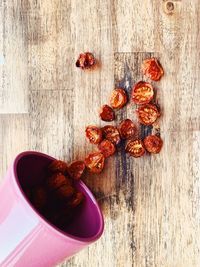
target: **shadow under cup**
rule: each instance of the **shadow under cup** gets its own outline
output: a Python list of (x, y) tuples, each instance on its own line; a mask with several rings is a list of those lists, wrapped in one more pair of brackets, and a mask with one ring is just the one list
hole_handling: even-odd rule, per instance
[(48, 166), (54, 158), (38, 152), (27, 151), (20, 154), (16, 157), (3, 182), (0, 187), (0, 202), (2, 206), (0, 210), (0, 267), (9, 266), (22, 267), (26, 266), (33, 267), (42, 267), (53, 266), (65, 259), (70, 257), (82, 249), (100, 238), (103, 232), (104, 224), (102, 213), (93, 195), (82, 181), (75, 181), (75, 187), (85, 195), (84, 201), (65, 228), (61, 230), (52, 224), (37, 210), (32, 206), (23, 189), (41, 184), (41, 179), (45, 179)]

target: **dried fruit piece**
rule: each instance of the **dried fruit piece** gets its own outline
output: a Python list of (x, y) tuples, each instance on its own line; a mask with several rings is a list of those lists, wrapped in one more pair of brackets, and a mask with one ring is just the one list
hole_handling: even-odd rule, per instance
[(73, 162), (72, 162), (68, 168), (68, 172), (71, 177), (76, 180), (79, 180), (81, 177), (85, 169), (85, 163), (82, 161), (75, 161)]
[(66, 162), (59, 160), (56, 160), (52, 161), (48, 168), (49, 171), (54, 173), (55, 172), (60, 172), (64, 174), (65, 174), (67, 170), (67, 166), (68, 167)]
[(150, 102), (153, 98), (154, 94), (154, 91), (152, 85), (146, 82), (142, 81), (136, 83), (133, 88), (132, 91), (132, 100), (137, 104), (146, 104)]
[(76, 192), (73, 196), (71, 200), (69, 202), (69, 206), (73, 208), (74, 208), (81, 204), (84, 198), (84, 196), (82, 192)]
[(161, 148), (162, 148), (163, 142), (161, 138), (155, 135), (151, 135), (146, 137), (145, 136), (144, 142), (143, 140), (144, 144), (144, 145), (147, 151), (151, 153), (155, 153), (155, 154), (160, 152)]
[(76, 62), (76, 67), (79, 67), (83, 69), (88, 69), (93, 67), (96, 63), (96, 62), (95, 58), (93, 54), (89, 52), (85, 52), (87, 53), (81, 53), (79, 56), (78, 60)]
[(86, 135), (86, 137), (89, 139), (90, 143), (95, 144), (97, 144), (101, 142), (102, 138), (102, 130), (99, 128), (95, 126), (87, 126), (86, 131), (85, 129)]
[(109, 125), (107, 125), (102, 128), (104, 138), (110, 141), (114, 144), (116, 145), (119, 144), (119, 143), (121, 139), (120, 140), (120, 135), (118, 130), (115, 126)]
[(118, 88), (114, 90), (113, 89), (110, 100), (110, 105), (111, 103), (112, 108), (117, 108), (119, 109), (123, 107), (127, 102), (127, 96), (125, 90), (121, 88)]
[(115, 115), (114, 111), (111, 107), (107, 105), (103, 105), (100, 110), (99, 114), (100, 118), (104, 121), (113, 121), (115, 119)]
[(160, 114), (156, 106), (152, 104), (147, 104), (145, 105), (144, 105), (138, 108), (137, 112), (140, 123), (144, 124), (145, 125), (150, 125), (154, 123), (160, 115)]
[(105, 158), (103, 154), (100, 152), (94, 152), (90, 154), (89, 154), (87, 158), (86, 157), (85, 162), (86, 166), (91, 173), (99, 173), (103, 170)]
[(45, 190), (42, 186), (39, 186), (37, 187), (32, 190), (32, 202), (35, 208), (39, 209), (40, 210), (44, 208), (47, 203), (47, 194)]
[(148, 77), (152, 80), (156, 81), (160, 80), (164, 73), (163, 69), (161, 65), (157, 59), (153, 57), (154, 58), (149, 58), (144, 60), (142, 64), (142, 72)]
[(71, 197), (74, 193), (75, 189), (70, 185), (64, 185), (57, 189), (57, 191), (55, 192), (57, 196), (58, 197), (62, 200), (63, 199), (65, 199)]
[(47, 178), (46, 183), (47, 186), (49, 190), (55, 190), (64, 185), (71, 185), (71, 182), (69, 178), (65, 176), (61, 173), (56, 173), (51, 176)]
[(145, 151), (142, 141), (138, 139), (134, 140), (129, 140), (126, 145), (126, 149), (125, 147), (126, 152), (130, 154), (131, 156), (136, 157), (141, 157), (145, 152)]
[(115, 146), (112, 142), (106, 139), (104, 139), (98, 146), (98, 148), (100, 151), (104, 156), (106, 158), (114, 154), (115, 152), (116, 151)]
[(120, 135), (122, 139), (128, 139), (133, 138), (136, 132), (136, 127), (134, 123), (129, 119), (126, 119), (124, 120), (120, 123), (118, 128), (119, 128)]

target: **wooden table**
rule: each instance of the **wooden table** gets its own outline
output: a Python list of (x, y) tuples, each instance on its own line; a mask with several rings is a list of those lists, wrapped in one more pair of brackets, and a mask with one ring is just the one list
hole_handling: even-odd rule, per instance
[[(95, 148), (84, 137), (85, 126), (89, 124), (104, 125), (98, 117), (99, 107), (108, 101), (111, 90), (118, 85), (124, 86), (129, 92), (133, 83), (142, 78), (139, 70), (142, 59), (155, 54), (164, 66), (166, 76), (157, 84), (157, 98), (162, 110), (162, 116), (159, 122), (161, 135), (164, 141), (164, 147), (159, 155), (146, 156), (138, 159), (130, 158), (121, 151), (107, 161), (105, 169), (101, 175), (87, 175), (84, 179), (98, 198), (105, 217), (105, 232), (100, 240), (61, 266), (92, 267), (200, 267), (200, 169), (199, 165), (200, 157), (200, 62), (200, 1), (196, 0), (181, 1), (147, 0), (139, 1), (89, 0), (26, 0), (0, 0), (0, 7), (0, 130), (0, 147), (1, 177), (16, 154), (24, 150), (38, 150), (68, 161), (75, 159), (82, 159)], [(74, 66), (78, 54), (83, 51), (93, 51), (101, 63), (101, 68), (91, 72), (84, 72)], [(134, 106), (130, 106), (117, 113), (117, 123), (123, 118), (128, 117), (132, 118)]]

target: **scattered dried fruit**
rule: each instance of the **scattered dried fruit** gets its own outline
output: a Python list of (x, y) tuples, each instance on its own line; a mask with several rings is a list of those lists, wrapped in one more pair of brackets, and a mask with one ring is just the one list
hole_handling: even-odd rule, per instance
[(87, 53), (81, 53), (79, 56), (78, 60), (76, 62), (76, 67), (80, 67), (82, 69), (88, 69), (93, 67), (96, 63), (96, 62), (95, 58), (93, 54), (89, 52), (85, 52)]
[(102, 130), (99, 128), (95, 126), (87, 126), (86, 131), (85, 129), (86, 135), (86, 137), (89, 139), (90, 143), (95, 144), (99, 144), (101, 142), (102, 138)]
[(69, 178), (65, 176), (61, 173), (56, 173), (46, 179), (46, 184), (48, 188), (50, 191), (55, 190), (64, 185), (71, 185), (71, 182)]
[(111, 125), (107, 125), (102, 128), (104, 138), (110, 141), (114, 144), (116, 145), (119, 144), (121, 139), (120, 140), (120, 135), (118, 130), (117, 127)]
[(59, 160), (53, 160), (55, 161), (51, 161), (53, 162), (49, 165), (48, 170), (53, 173), (57, 172), (61, 172), (61, 173), (65, 174), (67, 170), (67, 166), (68, 167), (66, 162)]
[(113, 89), (110, 100), (110, 105), (111, 103), (112, 108), (117, 108), (119, 109), (123, 107), (127, 102), (127, 96), (125, 90), (121, 88), (118, 88), (114, 90)]
[(144, 145), (147, 151), (151, 153), (155, 153), (155, 154), (160, 152), (161, 148), (162, 148), (163, 142), (161, 138), (155, 135), (151, 135), (146, 137), (145, 136), (144, 142), (143, 140), (144, 144)]
[(100, 151), (104, 156), (106, 158), (114, 154), (115, 152), (116, 151), (115, 146), (112, 142), (106, 139), (104, 139), (98, 146), (98, 148)]
[(132, 100), (137, 104), (146, 104), (150, 102), (153, 98), (154, 94), (154, 91), (152, 85), (146, 82), (142, 81), (136, 83), (133, 88), (132, 91)]
[(138, 108), (137, 112), (140, 123), (144, 124), (145, 125), (150, 125), (154, 123), (160, 115), (160, 114), (156, 106), (152, 104), (147, 104), (145, 105), (144, 105)]
[(126, 119), (124, 120), (120, 123), (118, 128), (119, 130), (120, 135), (122, 139), (129, 139), (134, 137), (136, 132), (136, 127), (133, 122), (129, 119)]
[(147, 58), (149, 59), (145, 59), (142, 64), (142, 72), (148, 77), (152, 80), (156, 81), (160, 80), (164, 73), (163, 69), (161, 65), (157, 59), (155, 58)]
[(126, 148), (125, 147), (126, 152), (130, 154), (130, 156), (137, 157), (142, 157), (140, 156), (144, 155), (145, 151), (142, 141), (138, 139), (134, 140), (129, 140), (127, 141)]
[(89, 154), (87, 158), (86, 157), (85, 162), (86, 166), (91, 173), (99, 173), (103, 170), (105, 158), (103, 154), (100, 152), (94, 152), (90, 154)]
[(75, 161), (73, 162), (72, 162), (68, 168), (68, 172), (71, 177), (76, 180), (79, 180), (81, 177), (85, 169), (85, 163), (82, 161)]
[(100, 110), (99, 114), (100, 118), (104, 121), (113, 121), (115, 119), (115, 115), (114, 111), (111, 107), (107, 105), (103, 105)]

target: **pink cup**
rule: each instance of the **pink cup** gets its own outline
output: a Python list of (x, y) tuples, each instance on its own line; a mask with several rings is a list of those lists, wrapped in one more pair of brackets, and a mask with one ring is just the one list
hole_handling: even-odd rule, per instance
[(101, 211), (94, 197), (90, 191), (82, 181), (76, 182), (76, 187), (85, 194), (85, 201), (81, 209), (72, 222), (64, 232), (60, 230), (50, 223), (41, 215), (37, 212), (26, 197), (22, 188), (25, 185), (32, 185), (37, 184), (37, 181), (43, 177), (47, 166), (54, 158), (38, 152), (23, 152), (16, 157), (13, 164), (9, 170), (0, 188), (0, 267), (44, 267), (53, 266), (65, 259), (70, 257), (93, 242), (100, 238), (103, 232), (104, 223)]

